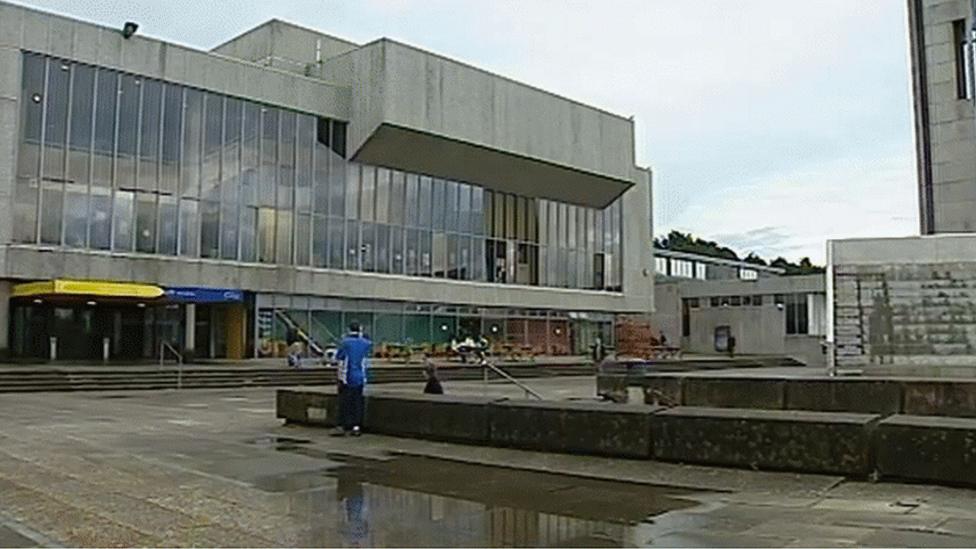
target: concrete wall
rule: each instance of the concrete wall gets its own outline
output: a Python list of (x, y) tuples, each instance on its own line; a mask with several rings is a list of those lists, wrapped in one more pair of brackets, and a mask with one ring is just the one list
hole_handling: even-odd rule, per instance
[(690, 316), (692, 329), (691, 335), (687, 340), (687, 351), (695, 353), (715, 353), (714, 338), (715, 328), (722, 326), (730, 326), (732, 336), (736, 339), (736, 354), (785, 354), (785, 348), (785, 312), (774, 306), (761, 307), (728, 307), (691, 309)]
[(213, 53), (250, 61), (304, 75), (311, 74), (321, 61), (349, 52), (359, 47), (356, 43), (276, 19), (272, 19), (212, 49)]
[[(503, 190), (530, 189), (539, 196), (594, 206), (606, 206), (634, 181), (634, 145), (632, 121), (490, 73), (468, 65), (383, 38), (323, 63), (321, 76), (328, 80), (348, 84), (355, 90), (348, 148), (363, 161), (396, 167), (410, 161), (423, 163), (403, 168), (439, 175), (471, 166), (464, 179)], [(438, 154), (417, 154), (432, 151)]]
[(655, 311), (652, 317), (652, 328), (656, 331), (663, 332), (669, 341), (678, 345), (682, 340), (682, 315), (681, 311), (682, 303), (679, 282), (656, 282), (654, 289), (655, 296), (654, 301)]
[(915, 101), (915, 118), (916, 140), (919, 169), (919, 186), (923, 233), (976, 232), (976, 111), (973, 100), (959, 99), (957, 88), (956, 63), (957, 47), (954, 43), (953, 21), (964, 19), (966, 29), (971, 28), (973, 21), (972, 0), (908, 0), (912, 50), (913, 89)]
[(934, 236), (892, 239), (868, 239), (833, 241), (828, 244), (831, 284), (829, 299), (830, 336), (835, 346), (834, 357), (838, 368), (883, 369), (887, 372), (915, 373), (917, 367), (976, 367), (976, 235), (940, 235)]

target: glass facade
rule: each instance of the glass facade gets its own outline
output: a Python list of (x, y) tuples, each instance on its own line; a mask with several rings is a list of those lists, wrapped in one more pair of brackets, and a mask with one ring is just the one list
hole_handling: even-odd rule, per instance
[(15, 240), (21, 243), (335, 269), (510, 284), (621, 291), (621, 200), (602, 210), (486, 190), (479, 186), (346, 161), (346, 123), (112, 70), (24, 52), (21, 127), (15, 194)]

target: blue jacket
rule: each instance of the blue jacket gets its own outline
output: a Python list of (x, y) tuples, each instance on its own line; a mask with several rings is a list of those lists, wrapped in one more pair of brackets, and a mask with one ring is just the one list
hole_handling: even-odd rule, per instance
[(338, 380), (347, 385), (356, 387), (364, 386), (372, 348), (372, 342), (364, 335), (352, 333), (343, 338), (338, 347), (336, 354), (336, 358), (339, 364), (338, 369)]

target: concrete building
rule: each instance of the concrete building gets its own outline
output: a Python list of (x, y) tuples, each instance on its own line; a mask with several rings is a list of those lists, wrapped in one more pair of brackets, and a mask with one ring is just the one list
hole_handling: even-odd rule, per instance
[(921, 234), (976, 232), (976, 119), (973, 39), (976, 4), (973, 0), (908, 0), (908, 5), (915, 121)]
[(156, 356), (163, 341), (201, 357), (277, 356), (290, 332), (323, 345), (337, 337), (349, 321), (360, 320), (378, 344), (444, 342), (457, 333), (480, 334), (556, 354), (582, 351), (598, 335), (611, 341), (614, 315), (645, 313), (653, 308), (652, 251), (629, 242), (650, 242), (650, 170), (635, 166), (634, 121), (389, 39), (357, 44), (281, 21), (271, 20), (207, 52), (4, 3), (0, 3), (0, 182), (0, 348), (16, 357), (82, 359), (138, 359)]
[(972, 0), (909, 0), (908, 4), (922, 237), (842, 240), (828, 242), (829, 328), (833, 365), (839, 369), (857, 370), (869, 373), (928, 374), (945, 373), (973, 375), (976, 371), (976, 233), (976, 219), (976, 80), (974, 76), (974, 24), (976, 5)]
[[(783, 276), (783, 270), (692, 254), (655, 250), (656, 267), (661, 268), (660, 259), (692, 263), (693, 278), (684, 275), (689, 269), (679, 262), (678, 275), (659, 275), (655, 284), (655, 312), (653, 316), (653, 328), (663, 333), (669, 342), (690, 353), (703, 354), (726, 354), (729, 335), (735, 337), (735, 353), (789, 356), (809, 365), (823, 365), (825, 361), (823, 347), (826, 331), (826, 281), (823, 275)], [(755, 274), (742, 275), (743, 269), (754, 269)]]

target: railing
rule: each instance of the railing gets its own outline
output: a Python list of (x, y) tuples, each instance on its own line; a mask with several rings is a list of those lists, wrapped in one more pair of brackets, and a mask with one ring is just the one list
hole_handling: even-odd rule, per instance
[(516, 385), (526, 393), (526, 397), (531, 396), (539, 400), (544, 400), (543, 396), (522, 382), (518, 380), (497, 366), (491, 363), (482, 355), (480, 362), (481, 367), (483, 368), (484, 376), (484, 381), (488, 382), (488, 371), (490, 370), (505, 380)]
[(168, 350), (174, 357), (177, 361), (178, 369), (177, 374), (177, 389), (182, 389), (182, 377), (183, 355), (177, 351), (177, 349), (167, 342), (164, 341), (160, 343), (160, 366), (164, 366), (166, 351)]
[(275, 309), (275, 315), (284, 322), (285, 325), (290, 329), (295, 330), (297, 336), (308, 344), (310, 350), (311, 350), (319, 356), (325, 356), (325, 351), (323, 347), (293, 319), (283, 310), (279, 309)]

